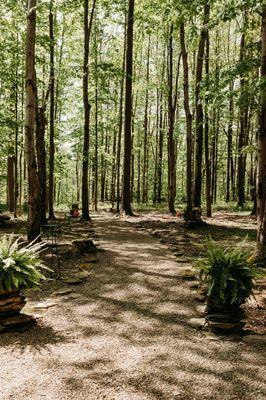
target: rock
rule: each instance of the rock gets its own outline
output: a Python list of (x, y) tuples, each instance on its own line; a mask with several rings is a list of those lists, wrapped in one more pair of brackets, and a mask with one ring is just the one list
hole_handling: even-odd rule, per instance
[(225, 322), (220, 322), (212, 321), (208, 320), (207, 323), (208, 327), (212, 329), (216, 329), (220, 330), (231, 331), (240, 330), (244, 325), (244, 323)]
[(190, 326), (197, 329), (202, 328), (204, 327), (206, 323), (205, 318), (193, 318), (189, 320), (188, 323)]
[(38, 304), (34, 306), (34, 309), (47, 309), (55, 306), (59, 303), (51, 301), (47, 301), (47, 302), (38, 303)]
[(0, 310), (2, 306), (5, 306), (11, 303), (19, 303), (21, 301), (21, 297), (19, 296), (15, 296), (13, 297), (9, 297), (4, 299), (4, 298), (0, 300)]
[(196, 310), (199, 315), (204, 316), (208, 313), (207, 312), (206, 305), (198, 305), (197, 307), (196, 305)]
[(205, 295), (206, 298), (208, 291), (208, 285), (202, 285), (202, 283), (198, 289), (198, 293), (204, 295)]
[(94, 263), (92, 264), (99, 262), (99, 259), (97, 258), (92, 258), (84, 260), (85, 263)]
[(189, 263), (189, 261), (187, 259), (179, 258), (175, 260), (177, 261), (175, 262), (182, 263)]
[(192, 281), (187, 282), (187, 284), (190, 288), (191, 289), (197, 289), (199, 285), (199, 281), (194, 280)]
[(205, 301), (207, 296), (199, 293), (196, 293), (195, 295), (195, 299), (201, 302)]
[(77, 299), (81, 297), (82, 296), (78, 293), (72, 293), (67, 297), (70, 299)]
[[(181, 252), (177, 252), (173, 254), (177, 257), (181, 257), (185, 254)], [(175, 249), (172, 250), (175, 251)]]
[(266, 340), (266, 335), (262, 335), (252, 334), (243, 337), (243, 341), (249, 344), (264, 344), (265, 346)]
[(80, 278), (74, 277), (72, 278), (68, 278), (63, 281), (66, 283), (66, 284), (76, 286), (82, 284), (82, 280)]
[(226, 314), (216, 314), (212, 313), (214, 314), (208, 314), (206, 318), (208, 320), (216, 322), (229, 322), (236, 323), (245, 318), (245, 315)]
[(86, 271), (83, 271), (79, 272), (75, 274), (75, 278), (80, 279), (80, 280), (88, 278), (90, 276), (90, 272)]
[(182, 271), (182, 268), (179, 275), (184, 279), (187, 279), (194, 280), (195, 276), (194, 271), (192, 269), (186, 268), (188, 269), (183, 269)]
[(25, 314), (19, 314), (19, 315), (9, 318), (6, 319), (1, 321), (0, 327), (0, 331), (7, 331), (20, 330), (20, 328), (24, 328), (25, 329), (32, 325), (36, 322), (34, 318), (32, 316)]
[(61, 289), (57, 291), (55, 291), (52, 295), (56, 297), (60, 296), (64, 296), (69, 294), (72, 293), (72, 289), (67, 289), (68, 288), (64, 289)]
[(80, 264), (79, 266), (79, 270), (82, 271), (87, 271), (92, 269), (93, 267), (92, 265), (88, 264)]

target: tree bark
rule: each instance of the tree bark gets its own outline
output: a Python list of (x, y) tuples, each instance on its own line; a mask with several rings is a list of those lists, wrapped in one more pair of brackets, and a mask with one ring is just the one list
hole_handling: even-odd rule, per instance
[(186, 191), (187, 199), (187, 211), (190, 212), (192, 211), (192, 115), (190, 110), (189, 97), (189, 74), (188, 59), (185, 41), (185, 32), (184, 23), (182, 23), (180, 27), (180, 43), (182, 55), (183, 67), (184, 92), (184, 107), (186, 116), (187, 134), (186, 138), (187, 148), (186, 157), (187, 179)]
[(126, 215), (133, 215), (131, 204), (131, 187), (130, 189), (131, 181), (131, 140), (132, 118), (132, 84), (133, 62), (133, 41), (134, 19), (134, 10), (135, 0), (128, 0), (128, 8), (127, 31), (127, 37), (126, 60), (126, 76), (125, 83), (126, 81), (125, 100), (125, 110), (124, 133), (124, 158), (123, 191), (123, 197), (122, 208)]
[(202, 81), (203, 65), (204, 51), (207, 34), (207, 26), (209, 21), (210, 7), (209, 2), (204, 5), (204, 15), (203, 26), (201, 30), (200, 38), (197, 57), (196, 76), (195, 100), (196, 114), (195, 120), (196, 134), (196, 141), (195, 164), (195, 182), (194, 205), (196, 207), (201, 207), (202, 178), (202, 166), (203, 144), (203, 110), (202, 101), (200, 97), (200, 86)]
[(51, 220), (55, 219), (54, 212), (54, 166), (55, 148), (54, 137), (55, 103), (55, 83), (54, 60), (54, 44), (55, 40), (54, 35), (54, 21), (53, 4), (53, 0), (51, 0), (50, 4), (49, 21), (49, 27), (50, 49), (50, 83), (49, 81), (50, 89), (50, 126), (49, 149), (49, 193), (48, 197), (49, 219)]
[(262, 20), (261, 43), (262, 43), (261, 52), (262, 61), (261, 68), (261, 79), (264, 84), (261, 85), (261, 95), (260, 118), (260, 122), (258, 136), (257, 167), (257, 221), (258, 225), (257, 238), (257, 258), (262, 261), (264, 266), (266, 261), (266, 88), (265, 84), (266, 76), (266, 5), (262, 5)]
[(40, 218), (39, 195), (39, 186), (36, 160), (35, 153), (35, 137), (34, 133), (35, 121), (36, 93), (35, 70), (35, 52), (36, 30), (36, 14), (37, 0), (28, 0), (27, 28), (26, 37), (26, 99), (25, 122), (25, 130), (26, 152), (27, 163), (28, 181), (28, 240), (31, 241), (37, 238), (40, 233)]
[(84, 49), (83, 72), (83, 94), (84, 116), (84, 138), (83, 149), (82, 172), (82, 220), (86, 221), (90, 221), (89, 210), (89, 198), (88, 177), (89, 155), (89, 145), (90, 123), (90, 116), (91, 106), (89, 102), (88, 91), (89, 65), (89, 48), (92, 25), (96, 1), (97, 0), (93, 0), (93, 2), (89, 21), (89, 9), (88, 0), (84, 0)]
[[(238, 147), (237, 178), (238, 200), (238, 206), (243, 208), (245, 200), (245, 154), (244, 156), (243, 151), (245, 144), (246, 131), (247, 123), (247, 106), (245, 98), (245, 78), (243, 75), (240, 80), (240, 105), (239, 109), (240, 115), (240, 126), (238, 140)], [(241, 64), (244, 61), (245, 49), (245, 33), (242, 33), (240, 47), (240, 55), (239, 60)], [(246, 14), (244, 17), (244, 27), (246, 24)]]
[[(212, 214), (211, 203), (211, 172), (210, 168), (209, 147), (209, 123), (208, 100), (208, 93), (205, 97), (205, 133), (204, 141), (205, 159), (205, 175), (206, 173), (205, 182), (205, 186), (206, 208), (206, 213), (208, 218), (211, 218)], [(208, 91), (209, 81), (209, 57), (210, 53), (209, 44), (209, 31), (207, 31), (206, 44), (205, 70), (206, 72), (207, 89)]]

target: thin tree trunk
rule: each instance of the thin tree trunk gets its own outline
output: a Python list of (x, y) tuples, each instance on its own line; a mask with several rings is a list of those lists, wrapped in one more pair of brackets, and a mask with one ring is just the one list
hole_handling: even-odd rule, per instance
[(124, 37), (123, 53), (122, 72), (122, 76), (120, 84), (120, 88), (119, 109), (119, 122), (118, 135), (117, 156), (117, 162), (116, 160), (117, 168), (117, 172), (116, 191), (117, 201), (116, 208), (116, 212), (119, 212), (120, 206), (120, 184), (121, 180), (120, 180), (121, 158), (121, 141), (122, 137), (123, 121), (123, 107), (124, 91), (125, 73), (126, 51), (126, 35), (127, 37), (126, 28), (126, 14), (125, 16)]
[(53, 4), (53, 0), (51, 0), (50, 4), (49, 23), (50, 50), (50, 83), (49, 81), (50, 89), (50, 122), (49, 155), (49, 194), (48, 201), (49, 215), (49, 219), (51, 220), (55, 219), (54, 212), (54, 160), (55, 154), (54, 131), (54, 127), (55, 105), (55, 84), (54, 61), (54, 45), (55, 41), (54, 36), (54, 21)]
[[(257, 220), (258, 224), (257, 243), (257, 258), (262, 261), (265, 267), (266, 255), (266, 89), (265, 85), (261, 85), (261, 96), (260, 119), (258, 138), (257, 167)], [(262, 61), (261, 70), (261, 78), (264, 83), (266, 79), (266, 5), (262, 5), (262, 22), (261, 41), (262, 45), (261, 52)]]
[(124, 134), (124, 163), (123, 186), (123, 201), (122, 208), (126, 215), (133, 215), (131, 204), (131, 191), (130, 187), (131, 181), (131, 142), (132, 108), (132, 84), (133, 62), (133, 40), (134, 18), (134, 10), (135, 0), (128, 0), (128, 9), (127, 32), (127, 37), (126, 60), (126, 81), (125, 104), (125, 111)]
[(28, 240), (31, 241), (35, 239), (40, 233), (40, 221), (39, 192), (39, 188), (37, 168), (35, 153), (35, 137), (34, 133), (35, 121), (36, 84), (35, 79), (35, 51), (36, 29), (36, 14), (37, 0), (29, 0), (28, 3), (27, 26), (26, 39), (26, 99), (25, 122), (26, 150), (28, 181)]
[(201, 30), (200, 38), (197, 57), (196, 77), (195, 96), (196, 118), (195, 116), (196, 138), (195, 167), (195, 182), (194, 205), (196, 207), (201, 207), (202, 178), (202, 166), (203, 144), (203, 110), (202, 101), (200, 97), (200, 87), (202, 79), (204, 50), (207, 34), (207, 26), (209, 21), (210, 7), (209, 2), (207, 2), (204, 7), (204, 17), (203, 26)]
[[(242, 76), (240, 80), (240, 105), (239, 109), (240, 115), (240, 126), (238, 140), (238, 151), (237, 174), (237, 178), (238, 200), (238, 206), (243, 208), (245, 200), (245, 157), (243, 151), (245, 144), (246, 129), (247, 119), (247, 107), (246, 102), (244, 97), (245, 95), (245, 78)], [(244, 60), (245, 52), (245, 33), (242, 33), (240, 47), (240, 55), (239, 60), (241, 64)], [(246, 24), (246, 14), (244, 17), (244, 27)]]
[(186, 193), (187, 197), (187, 210), (190, 214), (192, 210), (192, 115), (190, 110), (189, 97), (189, 74), (188, 59), (185, 41), (185, 32), (184, 23), (182, 23), (180, 27), (180, 43), (182, 55), (183, 67), (184, 91), (184, 107), (186, 116), (187, 134), (186, 138), (187, 148), (186, 155), (187, 177)]
[(36, 112), (36, 146), (37, 154), (38, 174), (40, 194), (40, 224), (46, 224), (47, 220), (46, 218), (47, 202), (46, 179), (46, 161), (45, 138), (45, 128), (46, 124), (45, 111), (45, 106), (40, 106), (42, 107), (37, 107)]
[[(210, 168), (209, 149), (209, 125), (208, 102), (208, 93), (205, 98), (205, 135), (204, 139), (205, 159), (205, 168), (206, 172), (205, 185), (206, 209), (207, 217), (211, 218), (212, 214), (211, 205), (211, 172)], [(208, 90), (209, 80), (209, 57), (210, 53), (209, 48), (209, 31), (207, 31), (206, 44), (206, 53), (205, 66), (207, 86), (207, 90)]]
[(89, 210), (89, 197), (88, 178), (89, 156), (89, 144), (90, 122), (90, 114), (91, 106), (89, 102), (88, 91), (89, 65), (89, 52), (90, 38), (95, 8), (96, 0), (93, 0), (93, 2), (89, 21), (89, 11), (88, 0), (84, 0), (84, 49), (83, 72), (83, 94), (84, 116), (84, 140), (83, 149), (82, 172), (82, 220), (86, 221), (90, 221)]

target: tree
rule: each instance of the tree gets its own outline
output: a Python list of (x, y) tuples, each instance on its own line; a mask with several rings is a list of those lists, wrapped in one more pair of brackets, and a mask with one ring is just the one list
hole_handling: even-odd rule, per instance
[(83, 169), (82, 180), (82, 220), (86, 221), (90, 221), (89, 210), (89, 202), (88, 179), (89, 153), (89, 145), (90, 123), (90, 116), (91, 106), (89, 102), (88, 88), (89, 70), (89, 53), (90, 37), (91, 33), (96, 0), (93, 0), (93, 2), (89, 21), (89, 4), (88, 0), (84, 0), (84, 48), (83, 71), (83, 93), (84, 115), (84, 134), (83, 157), (83, 164), (82, 171)]
[(186, 152), (187, 158), (186, 163), (187, 161), (187, 188), (186, 192), (187, 196), (187, 210), (189, 214), (192, 210), (192, 115), (190, 110), (189, 95), (189, 74), (188, 59), (185, 41), (185, 32), (184, 23), (182, 22), (180, 29), (180, 41), (181, 51), (183, 63), (184, 95), (184, 106), (186, 117), (187, 132), (186, 141), (187, 147)]
[(127, 31), (126, 64), (125, 93), (124, 128), (124, 158), (123, 181), (123, 194), (122, 209), (126, 215), (133, 215), (131, 204), (131, 140), (132, 118), (132, 96), (133, 62), (133, 40), (134, 18), (134, 7), (135, 5), (134, 0), (128, 0), (128, 8)]
[(53, 4), (53, 0), (50, 1), (49, 24), (50, 48), (50, 83), (49, 81), (50, 89), (50, 135), (49, 158), (49, 199), (48, 203), (49, 207), (49, 219), (51, 220), (55, 219), (54, 212), (54, 162), (55, 152), (54, 133), (55, 111), (55, 78), (54, 55), (54, 45), (55, 41), (54, 34), (54, 21)]
[(265, 263), (266, 259), (266, 83), (265, 85), (266, 79), (266, 5), (262, 5), (262, 19), (261, 42), (261, 100), (260, 111), (259, 126), (258, 139), (257, 162), (257, 220), (258, 224), (257, 243), (257, 257)]
[(35, 154), (35, 127), (36, 95), (35, 63), (35, 52), (36, 30), (36, 14), (37, 0), (29, 0), (28, 3), (27, 26), (26, 37), (26, 76), (25, 80), (26, 84), (26, 102), (25, 125), (26, 149), (27, 168), (28, 176), (28, 240), (31, 241), (35, 239), (39, 235), (40, 231), (39, 184), (36, 159)]
[(203, 69), (203, 65), (204, 51), (207, 34), (207, 25), (209, 21), (210, 7), (209, 2), (206, 2), (204, 8), (204, 15), (203, 26), (201, 30), (197, 56), (196, 76), (195, 91), (195, 101), (196, 115), (195, 119), (196, 133), (196, 143), (195, 166), (195, 182), (194, 205), (196, 207), (201, 207), (202, 176), (202, 165), (203, 143), (203, 111), (202, 100), (200, 96), (200, 86), (202, 81)]

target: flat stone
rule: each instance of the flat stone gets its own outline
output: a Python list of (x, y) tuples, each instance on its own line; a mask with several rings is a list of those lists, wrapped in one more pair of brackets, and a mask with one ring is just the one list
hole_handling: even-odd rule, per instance
[(202, 316), (205, 316), (207, 314), (206, 305), (197, 305), (196, 308), (197, 313)]
[(199, 285), (199, 281), (194, 280), (192, 281), (187, 282), (187, 285), (192, 289), (197, 289)]
[(233, 330), (240, 329), (243, 325), (240, 323), (221, 322), (219, 322), (209, 321), (208, 319), (207, 323), (208, 327), (209, 327), (212, 329), (229, 330)]
[(186, 269), (181, 269), (179, 273), (179, 276), (183, 278), (184, 279), (194, 280), (195, 276), (195, 274), (193, 270), (188, 268)]
[(80, 264), (79, 266), (79, 270), (83, 271), (87, 271), (92, 269), (93, 267), (93, 265), (82, 263), (84, 264)]
[(61, 289), (54, 292), (52, 295), (56, 297), (60, 296), (64, 296), (69, 294), (72, 293), (72, 289), (64, 288), (66, 289)]
[(82, 296), (78, 293), (72, 293), (67, 297), (70, 299), (77, 299), (81, 297)]
[(88, 278), (90, 276), (90, 272), (86, 271), (83, 271), (79, 272), (75, 274), (75, 278), (79, 279), (80, 280)]
[(83, 261), (86, 263), (95, 263), (99, 262), (99, 259), (97, 258), (90, 258), (92, 259), (87, 259)]
[(207, 296), (199, 293), (196, 293), (195, 295), (195, 299), (201, 302), (205, 301)]
[(5, 320), (1, 321), (2, 329), (2, 331), (7, 330), (9, 330), (18, 327), (22, 325), (24, 326), (27, 325), (27, 326), (31, 325), (35, 323), (35, 319), (31, 316), (26, 314), (20, 314), (14, 317), (8, 318)]
[(189, 320), (188, 323), (191, 327), (196, 328), (196, 329), (203, 328), (206, 323), (205, 318), (193, 318)]
[(19, 303), (21, 301), (21, 297), (19, 296), (13, 296), (15, 297), (10, 297), (3, 299), (0, 300), (0, 307), (4, 306), (11, 303)]
[(47, 309), (55, 306), (59, 303), (51, 301), (47, 301), (47, 302), (38, 303), (38, 304), (34, 306), (34, 309)]
[[(189, 260), (183, 258), (179, 258), (175, 260), (177, 261), (175, 262), (182, 263), (189, 263)], [(176, 254), (175, 255), (176, 257)]]
[(266, 342), (266, 335), (262, 335), (252, 334), (243, 337), (243, 341), (249, 344), (265, 344)]
[(83, 281), (79, 278), (68, 278), (63, 281), (69, 285), (71, 285), (76, 286), (81, 284), (82, 282)]

